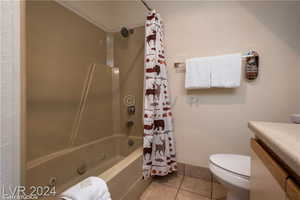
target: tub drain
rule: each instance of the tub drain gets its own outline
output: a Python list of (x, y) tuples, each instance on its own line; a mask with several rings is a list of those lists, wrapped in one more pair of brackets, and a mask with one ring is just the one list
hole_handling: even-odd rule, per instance
[(134, 144), (134, 140), (130, 139), (128, 139), (128, 144), (129, 146), (133, 146)]
[(85, 173), (87, 169), (85, 164), (82, 164), (81, 166), (77, 168), (77, 172), (80, 176), (81, 175)]

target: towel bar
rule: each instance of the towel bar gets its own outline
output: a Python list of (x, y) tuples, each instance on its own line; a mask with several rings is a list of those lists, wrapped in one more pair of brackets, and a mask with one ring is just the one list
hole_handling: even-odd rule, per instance
[[(258, 56), (257, 52), (256, 52), (252, 50), (250, 50), (250, 51), (242, 55), (242, 59), (243, 58), (255, 57)], [(185, 62), (175, 62), (174, 64), (174, 68), (178, 69), (182, 68), (181, 69), (185, 67)]]
[[(246, 79), (250, 80), (254, 80), (256, 79), (258, 75), (259, 57), (258, 53), (256, 51), (250, 50), (250, 51), (242, 55), (242, 58), (247, 58), (245, 64), (246, 65), (245, 69)], [(174, 65), (175, 70), (176, 68), (176, 72), (185, 72), (185, 62), (175, 62)], [(250, 58), (255, 58), (253, 59), (248, 59)]]

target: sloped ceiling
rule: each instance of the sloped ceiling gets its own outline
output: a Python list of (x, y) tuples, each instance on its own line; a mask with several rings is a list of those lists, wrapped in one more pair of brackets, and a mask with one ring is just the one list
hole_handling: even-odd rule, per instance
[(131, 28), (139, 26), (144, 25), (146, 14), (147, 16), (147, 11), (143, 5), (140, 1), (107, 1), (95, 0), (91, 1), (87, 0), (76, 1), (72, 0), (55, 0), (59, 3), (65, 7), (71, 10), (92, 23), (104, 30), (108, 32), (112, 32), (119, 31), (121, 27), (125, 26)]

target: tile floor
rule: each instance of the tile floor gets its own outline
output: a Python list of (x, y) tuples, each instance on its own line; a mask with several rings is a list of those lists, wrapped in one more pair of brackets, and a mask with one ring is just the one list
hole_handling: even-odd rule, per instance
[(165, 177), (159, 177), (153, 178), (153, 182), (150, 185), (145, 191), (140, 198), (140, 200), (212, 200), (210, 199), (217, 200), (226, 200), (226, 190), (218, 183), (213, 181), (209, 181), (204, 179), (174, 174)]

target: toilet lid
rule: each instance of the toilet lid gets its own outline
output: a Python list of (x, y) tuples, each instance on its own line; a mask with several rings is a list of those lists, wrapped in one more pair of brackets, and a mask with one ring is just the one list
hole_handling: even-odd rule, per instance
[(250, 177), (250, 165), (251, 165), (250, 161), (250, 157), (248, 156), (232, 154), (214, 154), (216, 155), (211, 155), (209, 159), (210, 161), (211, 162), (217, 166), (222, 168), (226, 170), (234, 173), (240, 175)]

